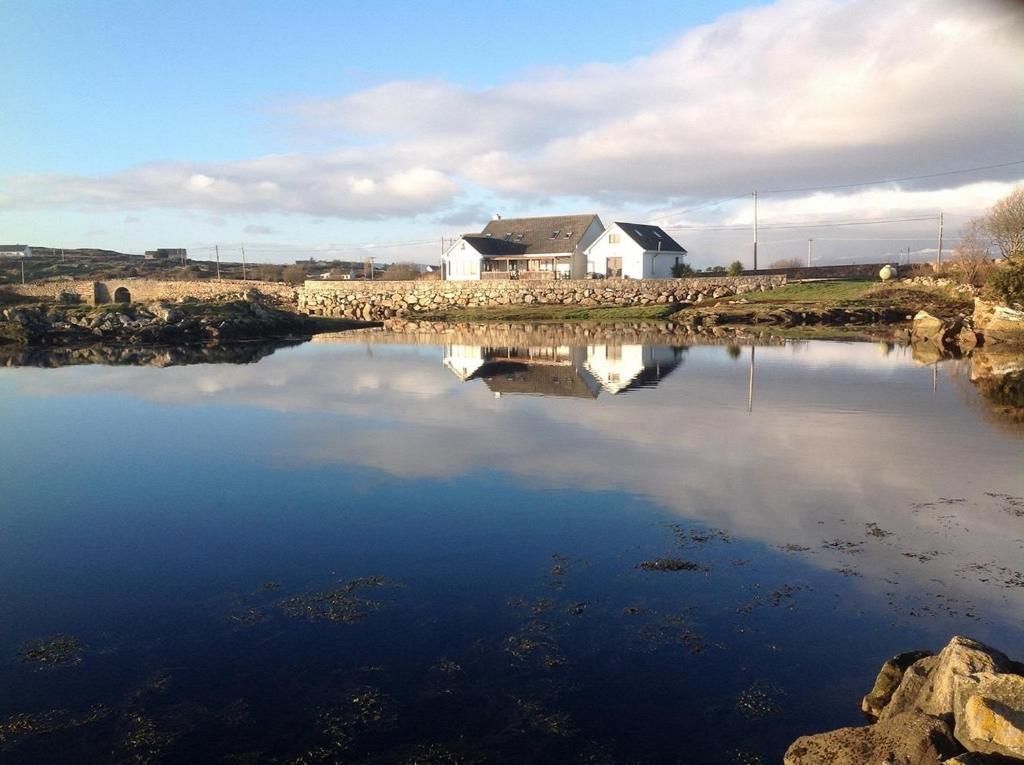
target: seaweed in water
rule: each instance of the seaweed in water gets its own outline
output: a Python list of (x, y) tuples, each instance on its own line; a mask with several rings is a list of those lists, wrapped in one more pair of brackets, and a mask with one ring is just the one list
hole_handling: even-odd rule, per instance
[(82, 661), (82, 647), (76, 638), (65, 635), (58, 635), (53, 637), (30, 642), (21, 649), (21, 657), (24, 662), (37, 664), (45, 666), (76, 665)]
[(321, 592), (314, 592), (288, 598), (279, 602), (278, 606), (285, 615), (294, 618), (301, 618), (311, 621), (323, 621), (347, 623), (355, 623), (365, 618), (369, 612), (381, 609), (384, 604), (358, 594), (362, 590), (389, 586), (396, 587), (401, 585), (389, 582), (381, 576), (359, 578), (349, 581), (336, 590)]
[(684, 571), (696, 571), (705, 572), (709, 571), (708, 567), (698, 563), (678, 558), (658, 558), (642, 562), (637, 567), (642, 570), (647, 571), (673, 572)]

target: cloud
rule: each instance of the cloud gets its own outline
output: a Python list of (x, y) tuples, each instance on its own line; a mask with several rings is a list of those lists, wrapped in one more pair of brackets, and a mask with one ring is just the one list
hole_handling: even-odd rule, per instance
[(276, 230), (271, 227), (263, 225), (251, 224), (243, 228), (244, 233), (254, 235), (268, 235), (276, 233)]
[[(662, 49), (620, 64), (592, 64), (525, 75), (496, 87), (474, 88), (441, 79), (393, 81), (340, 98), (299, 101), (291, 107), (298, 124), (322, 133), (333, 150), (315, 154), (269, 155), (241, 161), (153, 163), (109, 175), (32, 175), (4, 179), (0, 209), (69, 207), (101, 210), (170, 207), (217, 213), (296, 212), (324, 218), (374, 219), (432, 213), (461, 224), (460, 195), (470, 188), (527, 204), (561, 196), (606, 205), (654, 205), (729, 196), (746, 189), (803, 186), (928, 173), (1019, 158), (1021, 122), (1017, 107), (1024, 93), (1024, 70), (1018, 64), (1024, 16), (1014, 3), (931, 0), (895, 4), (866, 0), (784, 0), (719, 17), (711, 24), (688, 30)], [(909, 191), (946, 188), (950, 179), (936, 178), (905, 186)], [(1020, 169), (985, 174), (981, 180), (1006, 180)]]

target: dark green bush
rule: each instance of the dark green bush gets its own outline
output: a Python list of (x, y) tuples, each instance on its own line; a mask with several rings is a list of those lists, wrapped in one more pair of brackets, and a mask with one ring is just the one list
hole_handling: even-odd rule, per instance
[(1014, 262), (1006, 267), (994, 269), (988, 281), (988, 288), (995, 296), (1007, 302), (1024, 302), (1024, 263)]

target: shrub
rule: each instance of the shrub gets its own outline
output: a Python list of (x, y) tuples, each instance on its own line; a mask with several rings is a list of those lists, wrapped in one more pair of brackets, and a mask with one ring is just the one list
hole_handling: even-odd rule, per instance
[(739, 276), (744, 270), (742, 262), (738, 260), (731, 262), (727, 270), (728, 275), (733, 276)]
[(1024, 263), (1011, 261), (1007, 266), (993, 269), (987, 285), (990, 291), (997, 297), (1007, 302), (1024, 302)]
[(674, 265), (671, 270), (672, 276), (675, 278), (686, 278), (694, 276), (694, 269), (688, 263), (679, 263)]

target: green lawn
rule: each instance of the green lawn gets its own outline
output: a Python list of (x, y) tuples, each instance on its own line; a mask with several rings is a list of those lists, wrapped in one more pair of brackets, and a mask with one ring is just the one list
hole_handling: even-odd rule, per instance
[[(852, 280), (848, 281), (829, 281), (794, 283), (771, 291), (747, 293), (739, 296), (751, 302), (790, 303), (824, 303), (856, 301), (869, 297), (872, 292), (884, 286), (877, 280)], [(736, 300), (735, 296), (723, 300)]]

